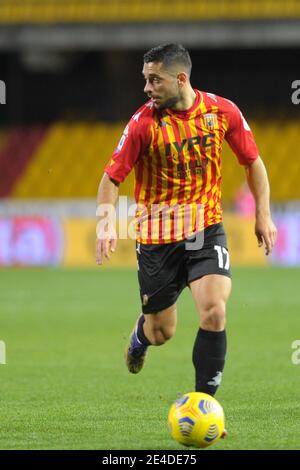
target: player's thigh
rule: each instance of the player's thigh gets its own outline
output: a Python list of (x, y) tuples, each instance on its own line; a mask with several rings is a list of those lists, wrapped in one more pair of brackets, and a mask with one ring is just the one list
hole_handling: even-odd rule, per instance
[(145, 322), (148, 328), (149, 328), (153, 331), (158, 331), (166, 332), (167, 336), (171, 336), (175, 333), (176, 329), (177, 321), (177, 307), (175, 302), (173, 305), (156, 313), (150, 313), (144, 314)]
[(204, 314), (214, 307), (222, 309), (223, 307), (225, 311), (226, 304), (229, 298), (231, 291), (231, 279), (230, 277), (218, 274), (210, 274), (202, 277), (191, 282), (190, 285), (191, 292), (195, 302), (198, 312), (200, 316)]
[(175, 244), (157, 245), (140, 244), (137, 251), (138, 267), (138, 278), (139, 282), (142, 311), (149, 324), (156, 326), (176, 324), (176, 302), (181, 292), (186, 285), (186, 281), (184, 261), (184, 244), (174, 243)]

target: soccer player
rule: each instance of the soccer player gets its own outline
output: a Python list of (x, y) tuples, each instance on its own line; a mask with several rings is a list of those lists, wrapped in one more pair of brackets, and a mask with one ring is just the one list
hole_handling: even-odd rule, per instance
[[(144, 55), (143, 73), (145, 80), (145, 92), (150, 99), (134, 114), (126, 127), (118, 145), (105, 169), (98, 191), (98, 205), (109, 204), (114, 207), (117, 201), (119, 187), (131, 170), (135, 170), (135, 196), (136, 202), (138, 275), (142, 308), (142, 312), (132, 333), (126, 355), (127, 368), (132, 373), (138, 373), (142, 368), (148, 347), (162, 345), (175, 334), (177, 316), (176, 301), (184, 287), (188, 286), (194, 299), (199, 318), (199, 325), (193, 349), (193, 362), (195, 369), (195, 390), (214, 395), (221, 382), (226, 352), (225, 311), (231, 288), (230, 264), (225, 231), (222, 223), (221, 194), (221, 152), (224, 139), (228, 142), (239, 162), (245, 168), (248, 183), (256, 204), (256, 216), (255, 231), (259, 246), (264, 245), (266, 256), (270, 253), (275, 242), (276, 230), (271, 218), (269, 200), (270, 193), (267, 174), (250, 129), (240, 110), (233, 102), (218, 96), (192, 88), (190, 81), (192, 63), (188, 52), (183, 46), (176, 44), (166, 44), (153, 48)], [(117, 236), (114, 218), (110, 214), (97, 234), (96, 258), (98, 265), (116, 249)]]

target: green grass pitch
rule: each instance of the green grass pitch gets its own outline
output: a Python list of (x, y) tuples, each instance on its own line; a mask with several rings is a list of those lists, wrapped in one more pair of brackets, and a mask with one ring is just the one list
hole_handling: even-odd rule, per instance
[[(191, 359), (193, 343), (198, 326), (197, 315), (188, 288), (184, 292), (178, 302), (179, 313), (177, 333), (165, 346), (151, 348), (143, 371), (135, 376), (128, 373), (125, 367), (123, 356), (128, 337), (139, 311), (139, 302), (136, 272), (127, 270), (99, 270), (0, 270), (0, 339), (6, 343), (7, 365), (0, 365), (1, 408), (0, 449), (185, 449), (169, 437), (166, 423), (169, 406), (181, 394), (194, 389), (194, 374)], [(300, 399), (300, 365), (292, 365), (292, 342), (300, 337), (300, 269), (282, 269), (250, 268), (233, 270), (233, 291), (228, 307), (228, 356), (223, 382), (216, 397), (224, 407), (229, 438), (218, 443), (210, 449), (300, 449)]]

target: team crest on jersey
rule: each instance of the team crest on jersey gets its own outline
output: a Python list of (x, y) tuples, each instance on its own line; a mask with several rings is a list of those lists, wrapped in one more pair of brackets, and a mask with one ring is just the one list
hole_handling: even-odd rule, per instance
[(203, 118), (204, 118), (205, 127), (212, 131), (217, 127), (217, 115), (214, 113), (206, 113), (208, 114), (204, 114)]

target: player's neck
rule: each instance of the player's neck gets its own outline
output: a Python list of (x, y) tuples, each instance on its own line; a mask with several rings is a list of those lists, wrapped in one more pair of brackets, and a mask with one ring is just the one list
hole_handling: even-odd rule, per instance
[(197, 96), (195, 92), (191, 86), (183, 93), (182, 99), (177, 102), (172, 108), (175, 111), (185, 111), (191, 108), (193, 105), (195, 101)]

